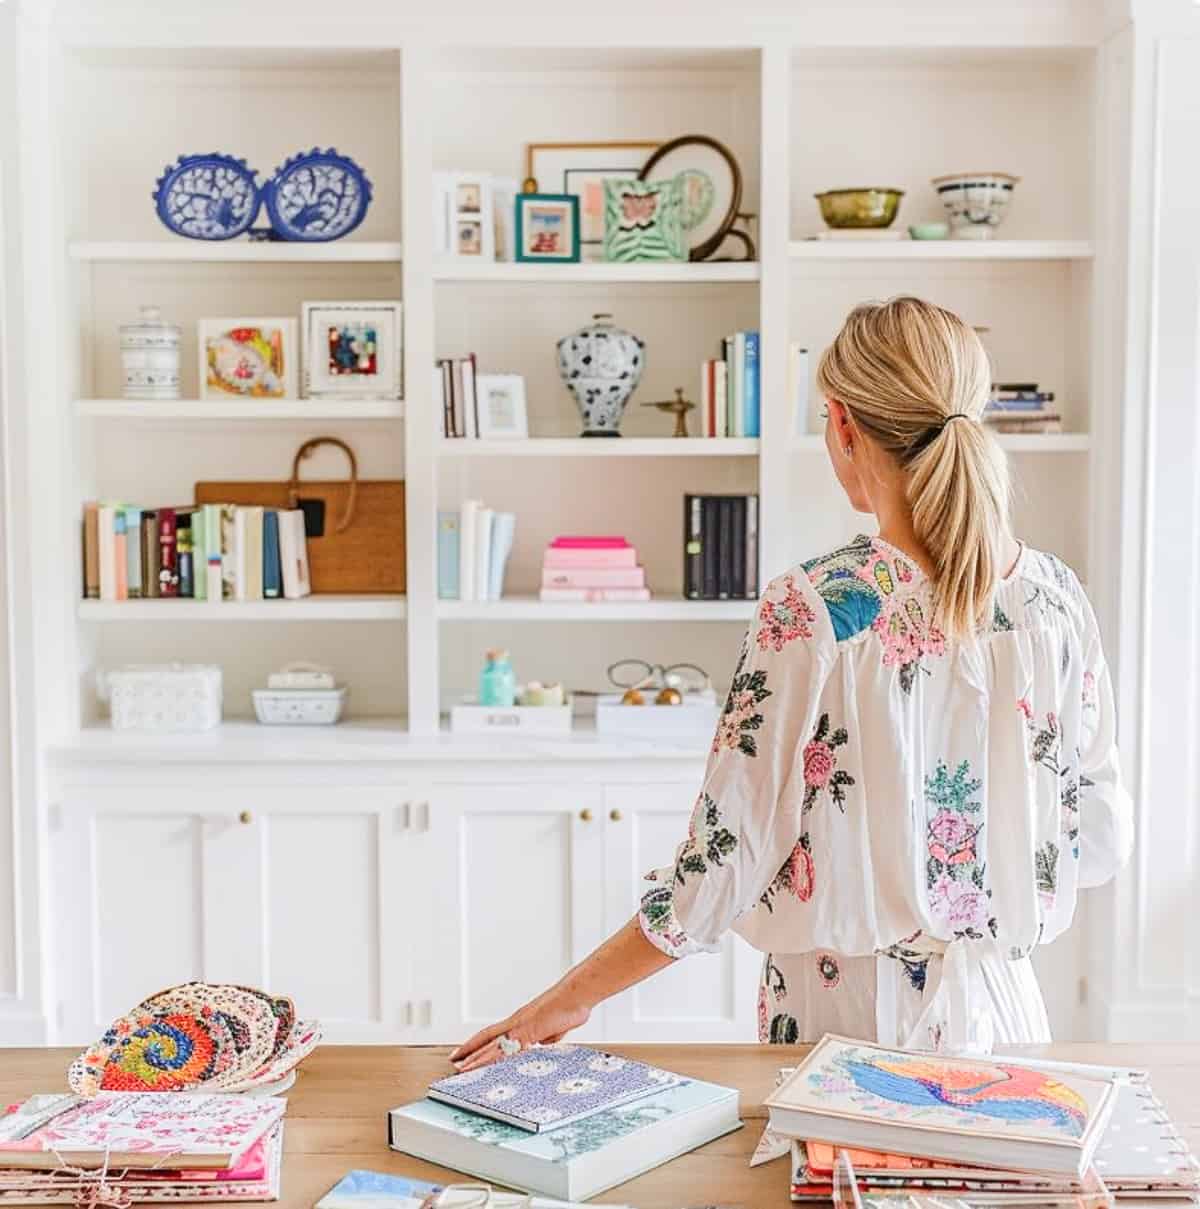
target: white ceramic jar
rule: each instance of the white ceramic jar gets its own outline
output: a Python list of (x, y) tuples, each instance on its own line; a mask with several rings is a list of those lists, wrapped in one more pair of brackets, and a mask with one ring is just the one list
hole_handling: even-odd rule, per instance
[(158, 307), (142, 306), (138, 322), (120, 326), (120, 343), (123, 378), (123, 394), (125, 398), (145, 400), (172, 400), (180, 397), (180, 327), (163, 320)]

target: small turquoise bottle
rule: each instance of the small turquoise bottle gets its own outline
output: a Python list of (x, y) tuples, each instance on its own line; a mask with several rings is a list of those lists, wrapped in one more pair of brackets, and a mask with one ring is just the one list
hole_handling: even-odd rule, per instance
[(516, 689), (515, 675), (507, 651), (497, 649), (486, 651), (485, 664), (480, 676), (479, 702), (481, 706), (504, 707), (511, 707), (515, 705)]

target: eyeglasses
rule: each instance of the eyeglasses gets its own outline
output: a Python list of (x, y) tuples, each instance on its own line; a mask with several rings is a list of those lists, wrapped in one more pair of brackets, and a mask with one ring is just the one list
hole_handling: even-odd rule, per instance
[(639, 659), (626, 659), (615, 662), (607, 668), (609, 682), (619, 689), (650, 689), (673, 688), (682, 693), (698, 693), (711, 689), (710, 679), (706, 671), (697, 665), (686, 663), (679, 663), (667, 666), (652, 663)]
[(426, 1198), (421, 1204), (421, 1209), (531, 1209), (532, 1196), (521, 1193), (495, 1192), (487, 1185), (456, 1184), (447, 1186)]

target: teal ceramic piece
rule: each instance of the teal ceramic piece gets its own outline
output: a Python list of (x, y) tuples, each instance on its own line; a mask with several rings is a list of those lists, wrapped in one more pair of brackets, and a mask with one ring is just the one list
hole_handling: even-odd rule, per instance
[(676, 177), (669, 180), (653, 182), (609, 178), (605, 180), (605, 259), (614, 262), (680, 262), (688, 260), (688, 248), (683, 219), (683, 182)]
[(914, 224), (908, 227), (910, 237), (915, 240), (942, 240), (947, 239), (950, 231), (947, 223), (934, 221)]

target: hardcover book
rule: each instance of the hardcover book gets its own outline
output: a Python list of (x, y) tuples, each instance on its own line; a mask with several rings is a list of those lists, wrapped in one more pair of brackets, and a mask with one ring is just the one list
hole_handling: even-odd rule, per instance
[(1015, 1061), (983, 1060), (908, 1052), (827, 1035), (767, 1101), (772, 1129), (785, 1136), (899, 1154), (916, 1154), (935, 1159), (1079, 1178), (1087, 1168), (1113, 1108), (1116, 1080), (1041, 1069)]
[(571, 1201), (585, 1200), (740, 1127), (737, 1090), (687, 1079), (676, 1086), (594, 1114), (559, 1128), (535, 1134), (511, 1125), (428, 1099), (393, 1109), (389, 1115), (389, 1144), (393, 1149), (500, 1184)]
[(434, 1082), (428, 1090), (429, 1098), (488, 1116), (531, 1132), (557, 1128), (681, 1082), (680, 1077), (641, 1062), (581, 1046), (563, 1043), (511, 1056), (487, 1067), (450, 1076)]
[(548, 588), (572, 588), (585, 589), (608, 588), (641, 588), (645, 586), (645, 572), (643, 567), (624, 568), (559, 569), (543, 567), (542, 586)]

